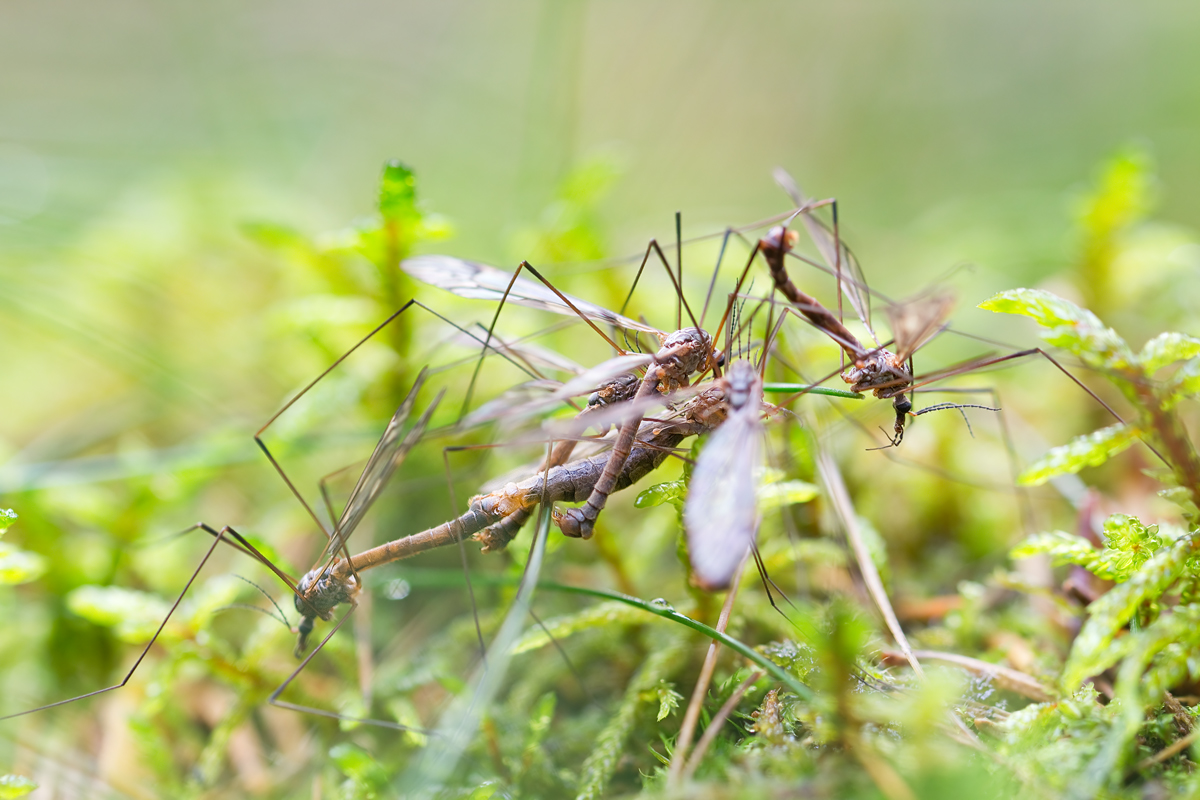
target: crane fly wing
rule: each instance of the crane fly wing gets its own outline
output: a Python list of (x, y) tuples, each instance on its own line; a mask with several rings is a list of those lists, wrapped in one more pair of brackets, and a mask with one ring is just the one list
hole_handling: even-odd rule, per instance
[[(573, 317), (576, 313), (557, 295), (545, 286), (518, 276), (514, 282), (512, 274), (488, 265), (444, 255), (424, 255), (407, 259), (399, 265), (409, 275), (428, 284), (444, 289), (464, 298), (500, 301), (511, 283), (508, 300), (514, 303)], [(662, 335), (658, 329), (633, 320), (584, 300), (567, 295), (571, 303), (586, 316), (618, 328)]]
[(655, 408), (659, 408), (687, 399), (704, 390), (707, 386), (701, 385), (680, 389), (667, 395), (655, 393), (644, 398), (615, 403), (601, 407), (590, 407), (586, 412), (570, 418), (560, 418), (547, 421), (544, 428), (548, 435), (558, 438), (575, 438), (581, 436), (586, 429), (593, 428), (603, 431), (610, 426), (622, 424), (630, 420), (641, 419)]
[[(859, 319), (878, 344), (878, 338), (872, 326), (870, 296), (864, 276), (856, 258), (846, 245), (838, 240), (830, 229), (809, 211), (800, 216), (815, 246), (830, 270), (834, 271), (841, 291), (848, 300)], [(806, 197), (791, 175), (781, 168), (774, 170), (774, 179), (791, 198), (799, 209), (813, 202), (811, 198)], [(838, 258), (838, 248), (842, 251)]]
[(545, 380), (536, 380), (523, 383), (506, 390), (499, 396), (482, 404), (459, 421), (458, 427), (464, 431), (481, 424), (501, 419), (513, 419), (524, 418), (554, 407), (560, 401), (547, 399), (563, 387), (559, 381)]
[[(526, 341), (522, 341), (516, 337), (509, 338), (494, 330), (488, 347), (494, 351), (515, 356), (531, 366), (547, 368), (571, 374), (579, 374), (585, 369), (575, 361), (548, 348)], [(487, 330), (481, 326), (481, 330), (456, 333), (448, 342), (466, 348), (481, 347), (487, 340)]]
[(951, 292), (942, 290), (919, 296), (908, 301), (889, 307), (887, 311), (895, 343), (895, 354), (899, 362), (903, 363), (918, 349), (940, 330), (953, 307), (955, 299)]
[(424, 433), (430, 418), (438, 405), (444, 392), (439, 394), (421, 415), (407, 435), (403, 435), (403, 428), (410, 415), (418, 393), (424, 383), (425, 373), (423, 369), (414, 385), (389, 422), (353, 489), (328, 546), (327, 555), (334, 553), (343, 546), (380, 494), (396, 469)]
[(762, 442), (762, 426), (757, 402), (731, 414), (712, 435), (702, 451), (693, 470), (684, 509), (684, 523), (687, 534), (689, 556), (696, 582), (704, 589), (714, 591), (728, 587), (747, 547), (754, 543), (759, 519), (756, 500), (755, 473), (760, 461)]
[(602, 384), (621, 375), (649, 365), (654, 359), (650, 354), (631, 354), (611, 358), (594, 367), (583, 372), (565, 383), (553, 395), (556, 400), (560, 401), (594, 391)]
[[(626, 373), (647, 365), (653, 360), (650, 355), (632, 354), (612, 358), (590, 369), (585, 370), (564, 384), (546, 381), (528, 382), (507, 392), (499, 398), (481, 406), (462, 420), (462, 425), (468, 426), (504, 417), (519, 419), (527, 418), (553, 409), (572, 398), (595, 391), (604, 383)], [(534, 397), (536, 389), (544, 389), (548, 392)]]

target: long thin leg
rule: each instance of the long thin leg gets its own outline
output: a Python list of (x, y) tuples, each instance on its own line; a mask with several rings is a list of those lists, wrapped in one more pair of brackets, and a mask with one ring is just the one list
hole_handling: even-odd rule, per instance
[(267, 701), (270, 705), (291, 710), (343, 721), (365, 724), (397, 730), (414, 732), (433, 736), (431, 731), (411, 727), (388, 721), (369, 718), (349, 717), (327, 710), (281, 700), (280, 696), (332, 638), (356, 609), (353, 605), (342, 617), (316, 647), (311, 651), (281, 685), (272, 692)]
[(225, 534), (229, 533), (237, 538), (241, 544), (254, 549), (230, 528), (226, 527), (217, 532), (203, 523), (197, 523), (181, 533), (181, 535), (196, 530), (201, 529), (214, 534), (214, 540), (150, 639), (146, 644), (127, 673), (119, 682), (107, 687), (66, 699), (42, 705), (34, 708), (0, 717), (0, 721), (7, 720), (103, 694), (125, 686), (142, 663), (190, 589), (204, 566), (220, 544), (225, 540)]
[(313, 509), (301, 494), (285, 471), (268, 449), (262, 438), (263, 433), (284, 413), (304, 395), (336, 368), (360, 347), (407, 310), (415, 302), (411, 300), (395, 312), (336, 360), (326, 369), (284, 404), (254, 435), (254, 441), (263, 452), (297, 500), (304, 508), (320, 530), (328, 537), (332, 536)]

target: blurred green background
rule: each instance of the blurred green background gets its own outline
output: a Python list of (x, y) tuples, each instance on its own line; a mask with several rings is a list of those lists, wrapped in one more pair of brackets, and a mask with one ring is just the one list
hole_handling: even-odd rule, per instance
[[(579, 263), (640, 252), (651, 235), (669, 242), (677, 208), (687, 237), (762, 218), (788, 208), (770, 170), (783, 165), (814, 195), (839, 198), (843, 232), (875, 289), (900, 298), (964, 263), (956, 325), (1011, 341), (1031, 340), (1028, 328), (1000, 328), (974, 305), (1001, 288), (1046, 284), (1088, 303), (1136, 344), (1165, 327), (1194, 332), (1200, 250), (1190, 229), (1200, 217), (1200, 7), (1191, 4), (583, 3), (15, 3), (0, 11), (0, 505), (21, 515), (4, 540), (44, 555), (52, 566), (40, 582), (0, 590), (6, 621), (0, 637), (5, 712), (95, 687), (129, 659), (111, 633), (66, 611), (64, 596), (83, 583), (115, 584), (170, 595), (188, 576), (205, 544), (160, 541), (196, 519), (245, 526), (298, 568), (311, 558), (312, 529), (249, 438), (283, 402), (414, 290), (359, 246), (372, 226), (381, 165), (396, 157), (414, 169), (424, 221), (375, 256), (440, 250), (509, 267), (522, 258), (555, 263), (572, 291), (617, 305), (630, 273), (580, 274)], [(954, 592), (958, 579), (984, 577), (1020, 533), (1009, 498), (958, 493), (950, 500), (902, 466), (861, 461), (861, 441), (847, 457), (864, 516), (904, 521), (892, 542), (898, 582), (914, 594)], [(410, 323), (316, 396), (277, 434), (311, 500), (316, 476), (361, 456), (427, 353), (426, 322)], [(166, 740), (168, 755), (132, 757), (113, 726), (94, 721), (100, 703), (0, 727), (0, 772), (81, 751), (109, 778), (130, 758), (133, 794), (166, 793), (163, 774), (184, 784), (289, 792), (284, 778), (221, 778), (224, 745), (198, 735), (190, 748), (148, 725), (139, 741)], [(1013, 404), (1055, 443), (1100, 424), (1084, 403), (1017, 376)], [(961, 425), (948, 419), (943, 438), (913, 446), (917, 458), (997, 475), (1002, 452), (991, 440), (963, 453)], [(441, 469), (440, 448), (430, 448), (399, 483), (411, 491)], [(1115, 221), (1086, 216), (1086, 198), (1099, 194), (1117, 182)], [(485, 321), (489, 309), (422, 288), (420, 296)], [(497, 470), (483, 464), (456, 477), (459, 502)], [(660, 594), (650, 565), (634, 566), (625, 587)], [(659, 562), (671, 570), (671, 514), (662, 510)], [(447, 517), (442, 497), (404, 518), (431, 524)], [(1061, 504), (1042, 513), (1069, 527), (1072, 511)], [(287, 632), (274, 632), (282, 667), (287, 668)], [(1113, 267), (1102, 282), (1087, 270), (1092, 261)], [(946, 347), (953, 358), (981, 350)], [(580, 576), (592, 553), (579, 551)]]

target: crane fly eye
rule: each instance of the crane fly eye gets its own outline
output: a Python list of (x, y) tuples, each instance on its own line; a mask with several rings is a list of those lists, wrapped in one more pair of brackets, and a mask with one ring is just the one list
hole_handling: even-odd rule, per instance
[(900, 414), (906, 414), (910, 412), (912, 408), (912, 402), (905, 396), (899, 396), (894, 402), (894, 409)]
[(595, 406), (601, 404), (601, 397), (599, 392), (593, 392), (589, 397), (587, 402), (588, 406)]

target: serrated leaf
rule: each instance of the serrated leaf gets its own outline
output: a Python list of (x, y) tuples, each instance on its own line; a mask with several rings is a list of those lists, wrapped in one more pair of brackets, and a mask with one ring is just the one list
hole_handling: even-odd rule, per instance
[(808, 502), (818, 496), (819, 490), (816, 485), (800, 480), (791, 480), (759, 486), (756, 492), (759, 510), (763, 512), (786, 506)]
[(1100, 552), (1084, 538), (1060, 530), (1032, 535), (1010, 550), (1010, 557), (1015, 559), (1030, 557), (1041, 554), (1049, 555), (1054, 566), (1067, 564), (1078, 565), (1090, 570), (1099, 562)]
[(11, 509), (0, 509), (0, 536), (2, 536), (13, 523), (18, 519), (18, 515)]
[(1076, 638), (1060, 679), (1060, 685), (1066, 691), (1072, 691), (1085, 679), (1110, 667), (1123, 655), (1122, 648), (1111, 647), (1114, 639), (1144, 603), (1159, 598), (1183, 572), (1188, 560), (1196, 552), (1193, 538), (1190, 534), (1157, 553), (1125, 583), (1120, 584), (1088, 606), (1089, 618)]
[(669, 503), (681, 506), (686, 496), (686, 483), (682, 480), (675, 480), (654, 485), (639, 493), (635, 501), (635, 508), (647, 508)]
[(1191, 490), (1184, 487), (1175, 486), (1160, 490), (1157, 494), (1182, 509), (1185, 515), (1190, 516), (1196, 516), (1200, 511), (1195, 504)]
[(1200, 339), (1176, 332), (1165, 332), (1147, 342), (1138, 357), (1142, 367), (1149, 376), (1159, 369), (1175, 362), (1191, 359), (1200, 354)]
[(0, 777), (0, 800), (10, 800), (26, 796), (39, 787), (37, 783), (21, 775), (7, 774)]
[(1170, 378), (1165, 387), (1164, 407), (1170, 409), (1183, 397), (1200, 395), (1200, 358), (1192, 358), (1183, 364)]
[(1098, 466), (1130, 446), (1137, 438), (1137, 431), (1126, 424), (1121, 423), (1078, 437), (1065, 445), (1054, 448), (1020, 474), (1017, 481), (1021, 485), (1039, 485), (1058, 475), (1076, 473), (1086, 467)]
[(1103, 324), (1097, 316), (1090, 311), (1082, 308), (1067, 300), (1044, 290), (1024, 288), (1018, 288), (1001, 292), (979, 304), (979, 308), (999, 313), (1017, 314), (1029, 317), (1045, 328), (1056, 328), (1062, 326), (1097, 328), (1104, 328)]
[(0, 543), (0, 585), (18, 585), (36, 580), (44, 574), (49, 566), (45, 558), (38, 554)]
[(1046, 329), (1041, 335), (1047, 342), (1070, 352), (1090, 363), (1111, 367), (1124, 367), (1134, 362), (1134, 356), (1125, 341), (1113, 330), (1105, 326), (1095, 314), (1049, 292), (1042, 290), (1022, 288), (1002, 292), (979, 304), (979, 308), (999, 313), (1007, 313), (1028, 316)]

